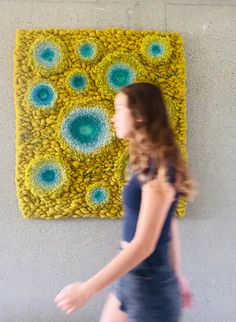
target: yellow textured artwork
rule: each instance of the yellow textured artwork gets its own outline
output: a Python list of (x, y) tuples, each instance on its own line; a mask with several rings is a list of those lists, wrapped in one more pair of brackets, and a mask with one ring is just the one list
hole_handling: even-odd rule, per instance
[[(160, 86), (164, 94), (171, 125), (174, 130), (184, 158), (186, 158), (186, 128), (185, 65), (183, 41), (180, 35), (174, 32), (144, 31), (129, 30), (117, 28), (108, 28), (103, 30), (89, 29), (68, 30), (64, 29), (17, 30), (16, 45), (14, 52), (14, 95), (16, 115), (16, 181), (20, 210), (25, 218), (77, 218), (81, 217), (122, 218), (124, 214), (122, 206), (121, 191), (126, 179), (125, 169), (128, 161), (127, 142), (116, 137), (111, 121), (114, 110), (114, 97), (121, 87), (134, 82), (149, 81)], [(177, 217), (185, 216), (185, 199), (181, 197), (177, 209)]]

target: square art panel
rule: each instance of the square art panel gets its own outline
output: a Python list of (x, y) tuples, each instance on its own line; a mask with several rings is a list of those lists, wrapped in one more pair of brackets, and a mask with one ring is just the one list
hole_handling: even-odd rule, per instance
[[(121, 191), (126, 179), (126, 167), (128, 160), (128, 148), (127, 141), (116, 138), (111, 119), (114, 112), (114, 97), (121, 87), (134, 82), (144, 81), (159, 85), (163, 92), (171, 125), (174, 130), (184, 156), (186, 159), (186, 112), (185, 89), (185, 65), (183, 39), (178, 33), (172, 32), (126, 30), (117, 28), (109, 28), (101, 30), (89, 29), (45, 29), (17, 30), (16, 45), (14, 52), (14, 94), (16, 117), (16, 184), (20, 209), (24, 218), (40, 218), (47, 219), (91, 217), (106, 218), (122, 218), (124, 214), (122, 206)], [(177, 216), (183, 217), (185, 213), (185, 199), (180, 199), (177, 210)]]

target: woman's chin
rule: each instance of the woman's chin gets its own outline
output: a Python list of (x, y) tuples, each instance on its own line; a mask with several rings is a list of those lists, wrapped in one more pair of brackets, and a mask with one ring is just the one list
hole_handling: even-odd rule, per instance
[(125, 139), (127, 137), (122, 133), (116, 133), (117, 138), (121, 139)]
[(117, 127), (115, 134), (116, 132), (116, 137), (120, 139), (128, 139), (130, 134), (130, 132), (128, 131), (117, 130), (119, 129)]

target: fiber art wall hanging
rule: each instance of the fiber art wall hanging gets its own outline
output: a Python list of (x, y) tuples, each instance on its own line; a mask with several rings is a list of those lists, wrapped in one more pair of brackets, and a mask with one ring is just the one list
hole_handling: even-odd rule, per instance
[[(53, 219), (72, 217), (122, 218), (124, 214), (122, 206), (121, 191), (126, 179), (125, 169), (128, 161), (127, 141), (116, 138), (111, 119), (114, 112), (114, 97), (121, 87), (137, 81), (149, 81), (160, 86), (164, 94), (171, 125), (180, 144), (182, 154), (186, 159), (186, 130), (185, 65), (183, 41), (180, 35), (174, 32), (144, 31), (129, 30), (117, 28), (110, 28), (102, 30), (88, 29), (42, 29), (18, 30), (16, 36), (16, 46), (14, 52), (14, 96), (16, 116), (16, 184), (20, 209), (24, 218), (34, 218)], [(177, 210), (177, 217), (184, 217), (186, 202), (183, 197), (179, 202)]]

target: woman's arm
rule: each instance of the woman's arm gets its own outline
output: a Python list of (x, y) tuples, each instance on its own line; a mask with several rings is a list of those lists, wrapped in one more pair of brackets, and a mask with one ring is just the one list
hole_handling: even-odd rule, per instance
[(171, 263), (177, 276), (179, 276), (182, 274), (181, 259), (180, 240), (178, 226), (177, 219), (174, 217), (173, 216), (171, 223), (170, 231), (171, 235), (171, 238), (169, 251)]
[(173, 187), (165, 180), (165, 170), (160, 168), (158, 172), (158, 177), (142, 185), (141, 204), (134, 238), (132, 240), (123, 250), (101, 270), (99, 272), (83, 283), (74, 283), (65, 287), (57, 296), (55, 300), (60, 308), (70, 313), (83, 305), (93, 296), (113, 282), (128, 272), (140, 263), (153, 252), (159, 239), (162, 228), (171, 205), (174, 199), (175, 191)]
[(170, 229), (172, 238), (170, 242), (170, 249), (169, 247), (170, 255), (170, 260), (173, 268), (177, 277), (180, 288), (181, 295), (182, 299), (182, 307), (188, 309), (192, 307), (193, 303), (193, 296), (188, 283), (182, 271), (181, 258), (180, 241), (178, 225), (177, 221), (175, 217), (173, 217), (171, 223), (171, 227)]

